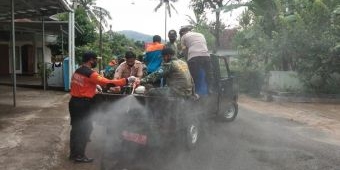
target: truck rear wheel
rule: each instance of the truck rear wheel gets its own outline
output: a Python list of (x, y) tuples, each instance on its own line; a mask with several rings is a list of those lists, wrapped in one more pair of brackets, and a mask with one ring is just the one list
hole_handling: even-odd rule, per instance
[(185, 142), (184, 140), (187, 149), (190, 150), (192, 150), (197, 145), (200, 135), (200, 130), (199, 125), (197, 120), (192, 120), (190, 121), (189, 121), (185, 129)]
[(238, 104), (236, 102), (232, 102), (230, 103), (229, 103), (225, 105), (220, 105), (219, 113), (218, 115), (220, 119), (221, 120), (225, 122), (229, 122), (233, 121), (236, 117), (238, 113)]
[(117, 169), (115, 168), (119, 160), (118, 154), (119, 156), (120, 154), (119, 153), (121, 152), (122, 142), (119, 138), (120, 137), (116, 134), (117, 132), (118, 131), (111, 129), (113, 128), (107, 128), (106, 130), (106, 134), (104, 140), (102, 151), (102, 154), (100, 164), (100, 169), (103, 170)]

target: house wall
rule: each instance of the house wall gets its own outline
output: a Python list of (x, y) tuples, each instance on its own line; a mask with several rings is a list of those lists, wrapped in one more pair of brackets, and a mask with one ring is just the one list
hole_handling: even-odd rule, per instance
[[(21, 55), (22, 47), (26, 45), (30, 45), (33, 46), (33, 58), (30, 58), (29, 62), (33, 62), (33, 73), (38, 73), (38, 63), (43, 59), (39, 59), (39, 55), (41, 58), (42, 52), (42, 36), (36, 33), (31, 33), (30, 35), (24, 34), (20, 34), (20, 32), (16, 38), (16, 47), (19, 47), (19, 51), (20, 61), (21, 59)], [(0, 70), (0, 74), (4, 75), (12, 73), (11, 55), (9, 46), (10, 42), (6, 41), (0, 41), (0, 47), (1, 45), (0, 52), (0, 56), (3, 57), (1, 61), (2, 61), (0, 65), (1, 66)], [(45, 47), (45, 52), (44, 56), (45, 62), (50, 63), (51, 61), (51, 50), (47, 47)], [(22, 73), (22, 68), (21, 68), (17, 71), (18, 75)], [(20, 64), (20, 67), (22, 67), (22, 64)], [(7, 46), (7, 48), (4, 47)], [(22, 61), (19, 62), (22, 63)]]
[[(52, 62), (51, 57), (52, 59), (51, 49), (47, 47), (45, 47), (45, 49), (44, 58), (45, 62), (50, 63)], [(36, 45), (37, 48), (42, 48), (42, 42), (40, 41), (41, 42), (37, 42)]]
[(298, 79), (297, 74), (296, 72), (292, 71), (270, 71), (269, 84), (269, 86), (270, 90), (277, 91), (288, 91), (290, 92), (295, 91), (299, 91), (303, 90), (303, 86), (302, 82)]

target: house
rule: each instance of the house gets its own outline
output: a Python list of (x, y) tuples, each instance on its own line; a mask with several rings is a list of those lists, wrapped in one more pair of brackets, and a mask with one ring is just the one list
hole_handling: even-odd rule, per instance
[(238, 53), (236, 49), (232, 48), (232, 40), (235, 35), (236, 35), (237, 31), (237, 29), (224, 29), (220, 35), (220, 43), (219, 41), (220, 47), (217, 48), (215, 52), (210, 51), (208, 52), (213, 53), (218, 56), (224, 57), (227, 62), (232, 61), (237, 59)]
[[(33, 21), (29, 19), (16, 19), (15, 22), (15, 41), (16, 67), (16, 74), (23, 75), (34, 75), (38, 73), (39, 69), (39, 65), (44, 61), (47, 63), (52, 63), (52, 57), (51, 50), (48, 46), (56, 43), (58, 35), (62, 35), (67, 38), (67, 33), (65, 36), (65, 30), (68, 30), (68, 21), (45, 21), (44, 26), (44, 35), (45, 53), (43, 56), (42, 39), (42, 21)], [(7, 21), (0, 21), (0, 54), (2, 62), (0, 62), (0, 75), (8, 75), (12, 73), (12, 64), (11, 60), (12, 56), (11, 51), (11, 23)], [(76, 28), (77, 32), (81, 32), (82, 31)]]
[(236, 35), (237, 31), (237, 29), (227, 29), (223, 30), (220, 36), (220, 47), (217, 49), (216, 54), (220, 56), (224, 56), (233, 57), (237, 56), (238, 54), (237, 50), (232, 47), (232, 40), (235, 35)]
[[(17, 80), (16, 74), (11, 73), (12, 68), (19, 68), (14, 71), (19, 74), (25, 74), (32, 75), (36, 73), (40, 59), (45, 62), (45, 60), (49, 60), (48, 50), (46, 47), (45, 43), (49, 36), (44, 32), (48, 33), (50, 31), (45, 29), (45, 21), (47, 21), (49, 17), (58, 13), (67, 12), (69, 13), (68, 31), (68, 40), (69, 44), (68, 53), (70, 58), (69, 63), (68, 75), (71, 75), (75, 71), (74, 62), (74, 50), (75, 52), (74, 41), (75, 30), (74, 23), (74, 13), (68, 4), (66, 0), (0, 0), (0, 22), (3, 22), (0, 26), (0, 57), (1, 61), (0, 68), (0, 75), (4, 75), (11, 76), (13, 88), (13, 105), (16, 106), (16, 101), (15, 99)], [(24, 24), (20, 26), (18, 21), (24, 22), (22, 21), (32, 21), (39, 22), (41, 23), (29, 26)], [(45, 77), (44, 75), (44, 91), (46, 88)], [(42, 69), (45, 76), (46, 75), (46, 69)], [(69, 80), (71, 76), (68, 76), (68, 82)], [(45, 64), (43, 64), (43, 68), (45, 68)], [(10, 55), (14, 53), (16, 55)], [(41, 30), (39, 35), (39, 30)]]
[[(0, 79), (4, 76), (10, 76), (12, 73), (12, 67), (16, 68), (16, 75), (35, 75), (38, 71), (39, 62), (40, 63), (44, 62), (43, 67), (45, 67), (47, 63), (51, 62), (51, 50), (46, 46), (51, 43), (54, 43), (56, 39), (56, 35), (67, 35), (65, 42), (68, 41), (68, 48), (65, 50), (69, 57), (69, 75), (73, 73), (75, 69), (74, 54), (75, 49), (74, 42), (75, 32), (79, 32), (74, 23), (74, 13), (72, 9), (69, 5), (66, 0), (45, 0), (41, 1), (35, 0), (2, 0), (0, 3), (0, 55), (2, 61), (0, 65)], [(68, 11), (69, 21), (53, 21), (50, 16)], [(16, 76), (12, 76), (12, 82), (15, 87), (16, 85)], [(12, 62), (13, 58), (12, 53), (15, 53), (15, 62)], [(42, 68), (44, 75), (46, 75), (46, 70)], [(12, 43), (15, 43), (15, 48), (12, 48)], [(46, 86), (46, 83), (44, 83), (44, 90)], [(15, 36), (15, 40), (11, 38)]]

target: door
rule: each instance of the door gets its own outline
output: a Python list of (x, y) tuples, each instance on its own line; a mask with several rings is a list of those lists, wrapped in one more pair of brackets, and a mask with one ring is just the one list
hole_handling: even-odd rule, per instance
[(1, 59), (0, 66), (0, 75), (8, 75), (9, 73), (9, 57), (10, 59), (9, 54), (9, 48), (7, 44), (0, 44), (0, 55)]
[(219, 90), (220, 98), (226, 99), (230, 101), (234, 99), (236, 93), (235, 92), (235, 86), (236, 84), (234, 76), (232, 76), (229, 68), (228, 61), (228, 57), (217, 57), (219, 72)]
[(33, 74), (34, 72), (34, 59), (33, 46), (31, 45), (25, 45), (21, 47), (21, 51), (22, 65), (22, 73), (25, 74)]

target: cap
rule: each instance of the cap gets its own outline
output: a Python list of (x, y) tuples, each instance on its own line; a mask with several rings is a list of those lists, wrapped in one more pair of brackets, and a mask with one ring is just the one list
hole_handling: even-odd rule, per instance
[(193, 28), (193, 26), (189, 25), (185, 25), (187, 26), (183, 26), (181, 27), (179, 32), (180, 36), (181, 36), (185, 33), (192, 30)]

